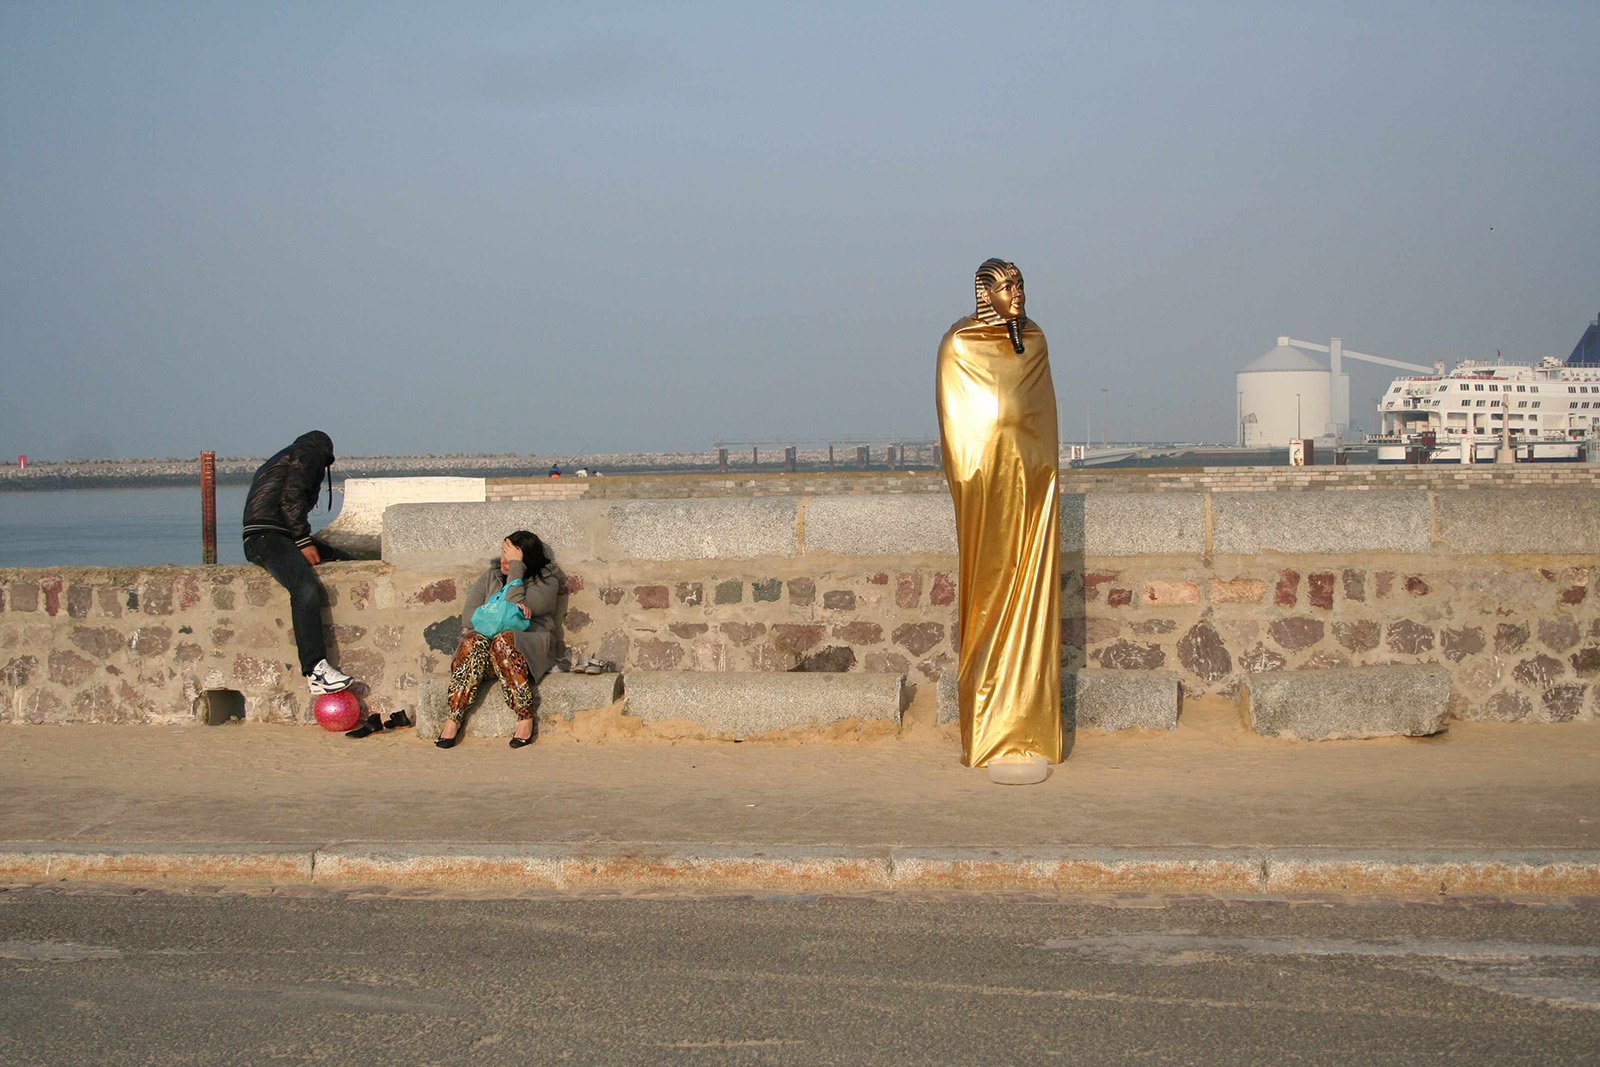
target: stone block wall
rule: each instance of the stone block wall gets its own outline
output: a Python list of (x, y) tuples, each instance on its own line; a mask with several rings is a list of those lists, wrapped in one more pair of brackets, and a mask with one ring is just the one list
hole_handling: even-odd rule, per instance
[[(1254, 672), (1428, 663), (1448, 671), (1455, 716), (1544, 723), (1593, 718), (1600, 707), (1600, 495), (1567, 490), (1463, 491), (1382, 490), (1352, 494), (1088, 494), (1062, 499), (1062, 666), (1074, 670), (1172, 670), (1187, 694), (1232, 693)], [(332, 564), (319, 569), (332, 597), (329, 630), (339, 663), (368, 684), (374, 711), (409, 707), (421, 677), (445, 673), (460, 632), (460, 594), (507, 531), (524, 525), (547, 537), (569, 577), (563, 625), (570, 648), (637, 670), (881, 672), (933, 683), (953, 664), (957, 599), (954, 532), (947, 499), (924, 495), (404, 505), (385, 512), (390, 562)], [(254, 567), (0, 570), (0, 718), (18, 722), (188, 722), (203, 690), (242, 691), (250, 719), (306, 721), (311, 704), (295, 665), (286, 594)]]
[[(1600, 494), (1573, 489), (1433, 490), (1372, 488), (1365, 492), (1073, 494), (1061, 498), (1064, 668), (1176, 670), (1187, 693), (1235, 693), (1247, 673), (1434, 662), (1448, 669), (1457, 717), (1553, 722), (1592, 717), (1600, 703), (1600, 586)], [(913, 682), (937, 677), (954, 659), (955, 537), (948, 499), (927, 494), (726, 501), (582, 501), (561, 505), (485, 504), (468, 518), (444, 506), (392, 509), (389, 532), (396, 560), (435, 561), (520, 524), (543, 532), (578, 577), (569, 605), (569, 642), (627, 667), (714, 670), (838, 669), (906, 671)]]
[[(1063, 575), (1063, 667), (1077, 670), (1175, 670), (1187, 694), (1235, 694), (1246, 675), (1266, 671), (1434, 663), (1450, 671), (1453, 713), (1457, 718), (1556, 723), (1595, 717), (1600, 699), (1600, 561), (1545, 558), (1529, 563), (1483, 558), (1467, 561), (1376, 553), (1366, 558), (1307, 555), (1289, 558), (1067, 557)], [(659, 568), (603, 567), (577, 574), (566, 619), (568, 644), (628, 667), (653, 670), (858, 670), (906, 673), (911, 682), (935, 682), (955, 661), (955, 559), (928, 556), (885, 559), (881, 570), (860, 568), (858, 561), (772, 566), (725, 564), (669, 575)]]
[[(247, 719), (276, 722), (311, 722), (311, 699), (299, 673), (286, 594), (263, 570), (250, 566), (0, 570), (0, 720), (21, 723), (177, 723), (194, 721), (201, 693), (222, 688), (243, 693)], [(726, 565), (705, 562), (569, 564), (564, 628), (573, 655), (600, 655), (625, 669), (737, 671), (866, 671), (914, 675), (933, 682), (953, 660), (950, 619), (955, 590), (951, 572), (909, 561), (878, 571), (884, 561), (798, 568), (767, 561)], [(363, 683), (367, 708), (383, 713), (414, 706), (421, 678), (446, 675), (461, 629), (462, 593), (481, 569), (473, 566), (407, 572), (379, 562), (326, 564), (317, 569), (331, 600), (325, 630), (333, 660)], [(484, 698), (499, 700), (496, 686)]]
[(568, 646), (579, 654), (597, 655), (623, 667), (647, 670), (867, 672), (909, 674), (910, 680), (935, 682), (954, 661), (954, 558), (925, 556), (875, 559), (766, 560), (714, 562), (591, 564), (569, 573), (565, 635)]
[[(22, 723), (193, 722), (199, 696), (208, 689), (229, 689), (244, 694), (246, 718), (265, 721), (310, 722), (311, 699), (299, 671), (285, 591), (255, 566), (0, 570), (0, 720)], [(371, 710), (386, 712), (405, 706), (421, 671), (437, 668), (437, 660), (419, 655), (425, 631), (457, 597), (458, 582), (449, 577), (403, 574), (381, 563), (340, 563), (319, 568), (331, 602), (327, 639), (337, 661), (368, 684)]]
[[(1510, 466), (1441, 464), (1384, 466), (1147, 468), (1062, 469), (1058, 477), (1063, 494), (1103, 493), (1266, 492), (1320, 490), (1423, 489), (1437, 491), (1463, 489), (1600, 489), (1600, 464), (1523, 464)], [(948, 492), (940, 470), (903, 470), (634, 474), (582, 479), (558, 478), (490, 477), (486, 487), (488, 501), (518, 501), (557, 498), (617, 499), (921, 493)]]
[(1600, 465), (1558, 463), (1550, 464), (1487, 465), (1465, 466), (1458, 464), (1329, 466), (1307, 467), (1210, 467), (1194, 469), (1159, 468), (1062, 470), (1061, 481), (1063, 492), (1178, 492), (1200, 490), (1223, 492), (1260, 492), (1322, 490), (1403, 489), (1453, 490), (1457, 489), (1600, 488)]
[(486, 479), (486, 499), (493, 501), (523, 501), (578, 498), (611, 499), (786, 496), (814, 494), (866, 494), (946, 491), (943, 476), (936, 471), (906, 471), (741, 473), (633, 474), (601, 477), (548, 479), (506, 477)]
[(1094, 669), (1177, 669), (1187, 693), (1234, 693), (1245, 675), (1271, 671), (1411, 664), (1440, 664), (1450, 672), (1452, 714), (1457, 718), (1551, 723), (1593, 718), (1600, 707), (1600, 569), (1593, 558), (1517, 561), (1489, 558), (1467, 560), (1376, 554), (1369, 557), (1228, 558), (1185, 564), (1170, 559), (1094, 560), (1064, 576), (1064, 602), (1082, 605), (1082, 613), (1064, 622), (1065, 664)]

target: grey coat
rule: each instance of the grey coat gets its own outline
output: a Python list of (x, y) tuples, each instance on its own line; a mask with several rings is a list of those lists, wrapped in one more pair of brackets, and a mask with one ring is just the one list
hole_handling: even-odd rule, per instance
[(471, 614), (511, 580), (523, 577), (524, 584), (510, 587), (504, 599), (515, 604), (525, 604), (531, 609), (531, 625), (528, 631), (514, 632), (515, 645), (529, 663), (533, 678), (537, 680), (548, 672), (563, 651), (561, 620), (565, 597), (563, 590), (565, 575), (553, 561), (536, 577), (526, 578), (523, 561), (510, 561), (508, 575), (502, 575), (497, 557), (487, 570), (478, 577), (467, 590), (461, 617), (463, 633), (471, 632)]

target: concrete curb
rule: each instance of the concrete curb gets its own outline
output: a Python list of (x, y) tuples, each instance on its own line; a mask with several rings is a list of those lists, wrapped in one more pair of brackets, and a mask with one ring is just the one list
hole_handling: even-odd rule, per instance
[(205, 884), (236, 883), (302, 884), (313, 882), (315, 845), (200, 845), (187, 844), (81, 845), (40, 843), (0, 844), (0, 880), (33, 882), (48, 881)]
[(1600, 896), (1600, 849), (1364, 849), (1334, 848), (1116, 847), (964, 848), (614, 844), (314, 843), (258, 845), (74, 845), (24, 842), (0, 844), (0, 882), (18, 884), (53, 882), (118, 883), (157, 886), (238, 884), (418, 887), (483, 890), (693, 890), (830, 892), (1021, 891), (1070, 895), (1114, 892), (1292, 894), (1337, 893), (1378, 896)]

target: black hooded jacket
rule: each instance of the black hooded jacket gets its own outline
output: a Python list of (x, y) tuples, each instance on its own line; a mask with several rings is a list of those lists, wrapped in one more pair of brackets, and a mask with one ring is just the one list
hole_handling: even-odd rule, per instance
[[(244, 508), (243, 533), (246, 538), (255, 533), (274, 532), (289, 535), (301, 549), (313, 543), (307, 516), (315, 504), (325, 477), (335, 458), (331, 438), (323, 431), (313, 431), (300, 436), (289, 446), (276, 453), (259, 468), (253, 478)], [(331, 507), (331, 476), (329, 481), (329, 502)]]

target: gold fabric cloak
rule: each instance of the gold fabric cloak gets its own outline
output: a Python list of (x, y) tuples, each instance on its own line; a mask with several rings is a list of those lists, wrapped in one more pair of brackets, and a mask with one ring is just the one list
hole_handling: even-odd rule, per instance
[(1023, 354), (1015, 354), (1005, 325), (988, 325), (968, 316), (954, 323), (939, 345), (936, 387), (943, 465), (954, 504), (959, 550), (959, 705), (964, 765), (980, 767), (1003, 755), (1044, 756), (1052, 765), (1062, 760), (1057, 412), (1046, 338), (1030, 319), (1023, 326)]

